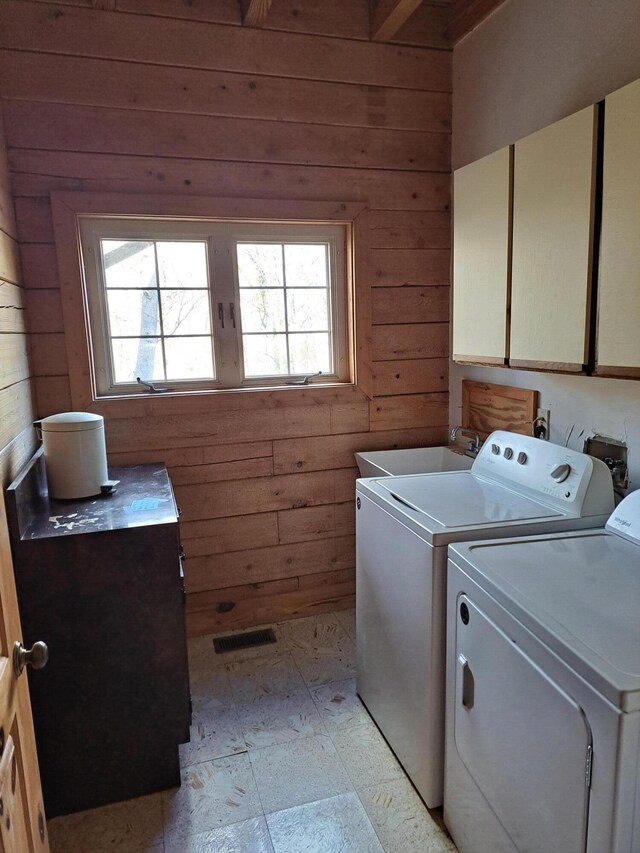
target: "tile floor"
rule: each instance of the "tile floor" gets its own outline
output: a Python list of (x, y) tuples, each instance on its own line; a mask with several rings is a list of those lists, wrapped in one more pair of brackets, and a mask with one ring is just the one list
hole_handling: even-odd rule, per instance
[(49, 821), (51, 853), (290, 853), (447, 853), (456, 849), (439, 822), (424, 806), (355, 693), (355, 623), (353, 610), (283, 622), (274, 626), (278, 643), (217, 656), (210, 637), (195, 638), (189, 644), (193, 716), (190, 743), (180, 747), (183, 782), (181, 788)]

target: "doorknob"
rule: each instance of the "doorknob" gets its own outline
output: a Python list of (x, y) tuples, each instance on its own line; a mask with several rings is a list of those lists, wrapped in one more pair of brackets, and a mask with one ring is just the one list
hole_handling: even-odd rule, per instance
[(20, 642), (16, 641), (13, 651), (13, 665), (16, 676), (20, 676), (26, 665), (30, 665), (37, 670), (44, 668), (47, 664), (49, 655), (47, 645), (41, 641), (35, 642), (30, 650), (25, 649)]

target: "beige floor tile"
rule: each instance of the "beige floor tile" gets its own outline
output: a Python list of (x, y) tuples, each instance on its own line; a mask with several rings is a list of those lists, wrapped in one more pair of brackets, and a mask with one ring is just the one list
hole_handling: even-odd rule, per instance
[(304, 648), (292, 649), (292, 657), (306, 684), (311, 687), (317, 685), (346, 679), (355, 676), (356, 668), (356, 654), (354, 641), (345, 634), (340, 640), (334, 644), (312, 648)]
[(194, 711), (209, 707), (214, 710), (233, 699), (230, 681), (225, 668), (220, 666), (215, 668), (198, 669), (190, 673), (190, 690)]
[(456, 848), (451, 839), (433, 818), (407, 778), (365, 787), (359, 790), (359, 796), (384, 847), (385, 853), (409, 853), (414, 850), (418, 853), (455, 853)]
[(273, 848), (266, 822), (263, 817), (258, 817), (185, 838), (178, 839), (165, 845), (165, 853), (273, 853)]
[[(256, 627), (226, 631), (189, 640), (190, 668), (194, 669), (200, 669), (209, 664), (215, 667), (220, 667), (230, 663), (257, 658), (275, 655), (288, 651), (287, 640), (278, 625), (261, 625)], [(264, 628), (271, 628), (274, 632), (277, 642), (253, 646), (235, 651), (216, 653), (213, 644), (213, 640), (219, 637), (235, 636), (241, 634), (260, 630)]]
[(289, 653), (285, 652), (278, 655), (247, 660), (228, 664), (225, 668), (230, 680), (232, 692), (237, 703), (242, 704), (259, 699), (266, 695), (280, 695), (284, 696), (305, 690), (305, 683)]
[(287, 744), (253, 750), (249, 754), (264, 811), (268, 813), (348, 792), (353, 789), (339, 759), (335, 748), (328, 735), (317, 735), (313, 737), (299, 739)]
[(206, 669), (216, 665), (217, 663), (212, 641), (212, 635), (189, 638), (187, 644), (189, 671), (193, 672), (200, 669)]
[(246, 747), (250, 749), (261, 748), (289, 742), (297, 739), (327, 733), (320, 715), (307, 689), (283, 696), (277, 695), (266, 695), (252, 702), (237, 705)]
[(185, 768), (182, 773), (182, 787), (163, 793), (162, 801), (165, 830), (165, 844), (177, 844), (178, 839), (262, 815), (262, 811), (248, 756), (243, 754), (201, 763)]
[(356, 622), (355, 609), (350, 609), (348, 610), (338, 611), (336, 615), (340, 623), (350, 637), (354, 640), (356, 639)]
[(342, 625), (337, 614), (330, 613), (293, 620), (279, 624), (278, 629), (286, 640), (291, 650), (317, 650), (329, 647), (334, 647), (348, 638), (347, 632)]
[(353, 784), (356, 789), (369, 785), (404, 778), (404, 771), (376, 727), (363, 725), (331, 733), (332, 740)]
[(156, 847), (162, 844), (162, 814), (160, 793), (139, 798), (53, 819), (47, 823), (52, 853), (100, 853), (107, 850), (113, 850), (122, 853), (156, 853)]
[(246, 747), (241, 724), (234, 703), (227, 703), (210, 713), (203, 714), (194, 711), (192, 723), (190, 730), (190, 742), (179, 745), (180, 762), (183, 767), (193, 764), (239, 753), (246, 751)]
[(311, 694), (327, 729), (330, 733), (348, 729), (361, 725), (375, 726), (365, 707), (357, 696), (355, 678), (344, 680), (327, 684), (311, 689)]
[(383, 849), (370, 822), (355, 792), (341, 795), (278, 812), (266, 816), (274, 847), (275, 853), (348, 853), (383, 853)]

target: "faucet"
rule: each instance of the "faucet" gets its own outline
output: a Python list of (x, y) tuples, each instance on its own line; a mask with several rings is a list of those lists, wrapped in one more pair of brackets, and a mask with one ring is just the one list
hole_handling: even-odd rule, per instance
[(450, 433), (450, 440), (455, 443), (458, 433), (469, 436), (473, 439), (467, 443), (466, 452), (467, 454), (475, 457), (479, 453), (481, 442), (480, 437), (477, 431), (463, 427), (459, 425), (453, 428)]

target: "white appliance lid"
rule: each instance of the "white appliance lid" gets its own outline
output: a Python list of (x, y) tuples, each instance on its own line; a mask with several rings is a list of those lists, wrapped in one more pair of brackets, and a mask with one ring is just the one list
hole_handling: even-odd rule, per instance
[(558, 518), (564, 518), (564, 514), (505, 487), (476, 476), (469, 472), (451, 472), (447, 473), (379, 479), (378, 484), (389, 492), (391, 496), (440, 525), (450, 529), (510, 522)]
[(85, 412), (65, 412), (46, 417), (39, 421), (34, 422), (41, 425), (42, 430), (49, 432), (72, 432), (98, 429), (103, 426), (104, 420), (103, 416), (97, 414)]
[[(511, 610), (510, 601), (529, 619), (520, 617), (525, 624), (533, 620), (544, 641), (562, 658), (570, 657), (572, 665), (615, 703), (627, 710), (640, 708), (640, 620), (637, 613), (640, 600), (640, 546), (603, 530), (594, 530), (517, 539), (452, 546), (452, 559), (458, 563), (457, 554), (490, 583), (490, 593)], [(625, 692), (635, 693), (633, 697), (624, 697)]]

